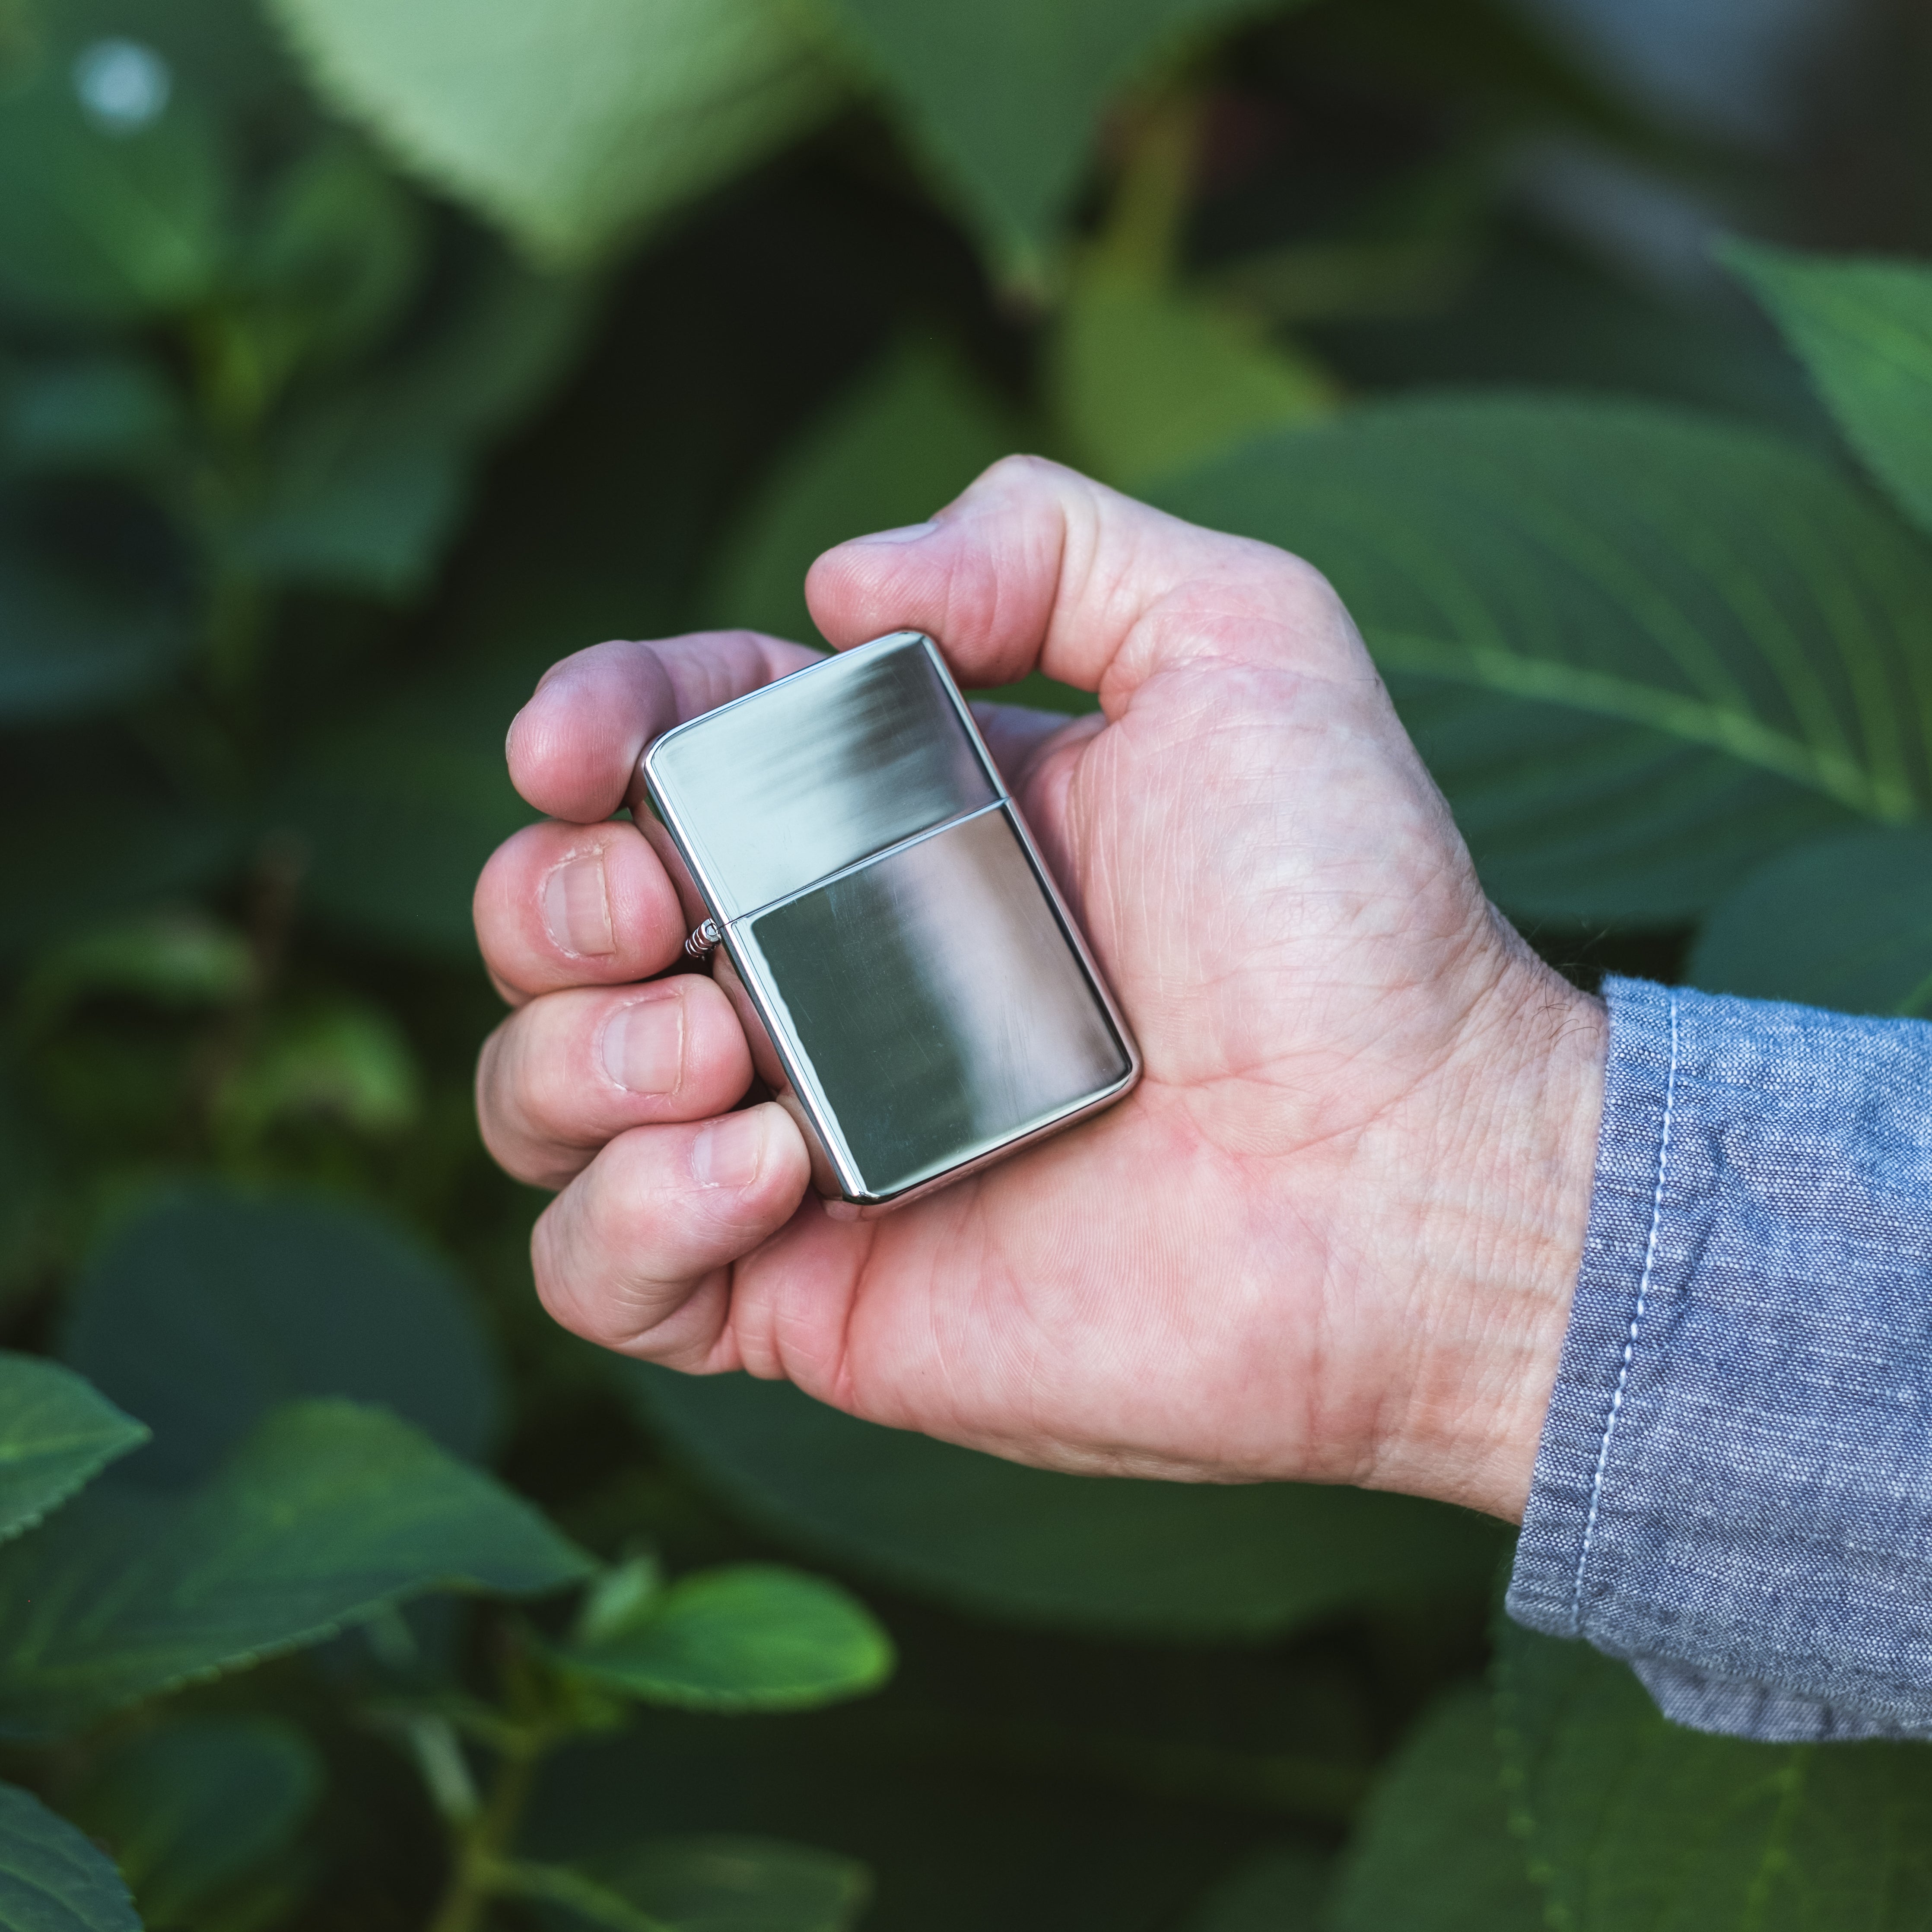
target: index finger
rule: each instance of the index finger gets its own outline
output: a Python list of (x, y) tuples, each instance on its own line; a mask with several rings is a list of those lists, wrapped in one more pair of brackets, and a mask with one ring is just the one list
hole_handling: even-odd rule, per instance
[(551, 817), (581, 824), (602, 821), (632, 799), (639, 760), (648, 742), (666, 730), (818, 661), (820, 652), (747, 630), (694, 633), (662, 641), (609, 641), (575, 653), (550, 668), (510, 726), (506, 749), (512, 783), (530, 804)]

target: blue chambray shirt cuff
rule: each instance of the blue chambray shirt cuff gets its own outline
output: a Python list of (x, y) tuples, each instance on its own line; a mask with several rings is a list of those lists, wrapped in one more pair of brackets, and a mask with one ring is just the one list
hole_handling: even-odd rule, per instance
[(1630, 1661), (1667, 1716), (1699, 1728), (1766, 1739), (1932, 1736), (1932, 1027), (1873, 1021), (1613, 979), (1604, 988), (1612, 1019), (1604, 1108), (1584, 1256), (1506, 1604), (1518, 1622)]

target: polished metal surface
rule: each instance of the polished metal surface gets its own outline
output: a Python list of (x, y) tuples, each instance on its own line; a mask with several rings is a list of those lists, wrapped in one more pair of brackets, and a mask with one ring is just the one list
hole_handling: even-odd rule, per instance
[(1108, 1104), (1131, 1087), (1140, 1070), (1133, 1045), (933, 644), (902, 632), (824, 662), (668, 734), (645, 756), (645, 775), (662, 826), (710, 910), (686, 949), (707, 956), (746, 1030), (759, 1078), (797, 1121), (812, 1151), (814, 1182), (838, 1213), (879, 1212)]
[(1124, 1082), (1132, 1064), (1003, 804), (907, 843), (740, 923), (730, 934), (742, 968), (769, 990), (774, 1015), (843, 1145), (830, 1149), (852, 1181), (850, 1198), (885, 1199), (1040, 1128)]
[(678, 838), (710, 910), (722, 922), (770, 904), (904, 838), (993, 801), (999, 791), (936, 649), (919, 633), (887, 636), (794, 675), (663, 735), (646, 752), (644, 770), (652, 801)]

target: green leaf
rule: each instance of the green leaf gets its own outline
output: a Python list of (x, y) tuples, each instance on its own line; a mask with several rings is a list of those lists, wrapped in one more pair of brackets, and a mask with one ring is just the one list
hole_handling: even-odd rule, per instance
[(1358, 1605), (1484, 1590), (1497, 1558), (1501, 1533), (1486, 1520), (1436, 1504), (1346, 1489), (1280, 1484), (1228, 1486), (1088, 1478), (1044, 1472), (849, 1418), (782, 1384), (739, 1376), (688, 1377), (644, 1365), (616, 1364), (645, 1414), (696, 1469), (760, 1526), (796, 1546), (850, 1564), (887, 1582), (981, 1614), (1060, 1628), (1155, 1636), (1252, 1640)]
[(410, 1597), (433, 1588), (470, 1589), (513, 1595), (540, 1594), (582, 1579), (595, 1566), (526, 1504), (387, 1413), (338, 1400), (292, 1403), (271, 1414), (201, 1486), (174, 1494), (121, 1480), (100, 1482), (34, 1534), (0, 1550), (0, 1734), (39, 1736), (73, 1726), (118, 1706), (318, 1640)]
[(312, 406), (293, 416), (272, 442), (270, 488), (265, 500), (236, 531), (231, 548), (242, 567), (274, 581), (354, 590), (388, 599), (405, 600), (422, 589), (437, 556), (455, 532), (466, 498), (467, 451), (385, 414), (376, 394), (358, 391)]
[(1037, 284), (1046, 278), (1060, 230), (1085, 176), (1105, 109), (1123, 87), (1195, 38), (1268, 10), (1282, 10), (1278, 0), (977, 0), (969, 6), (943, 0), (820, 0), (857, 59), (878, 76), (902, 118), (958, 195), (1002, 272), (1010, 279)]
[(1502, 1632), (1498, 1707), (1504, 1768), (1537, 1879), (1548, 1891), (1548, 1922), (1580, 1932), (1622, 1932), (1629, 1927), (1696, 1927), (1718, 1932), (1903, 1932), (1932, 1925), (1932, 1754), (1920, 1744), (1760, 1744), (1693, 1731), (1666, 1722), (1628, 1668), (1583, 1644), (1546, 1639), (1509, 1625)]
[(191, 606), (182, 562), (170, 536), (142, 505), (115, 491), (69, 484), (0, 493), (0, 721), (39, 722), (114, 704), (152, 688), (177, 668), (193, 644)]
[(34, 1525), (116, 1459), (139, 1447), (148, 1436), (148, 1429), (115, 1407), (78, 1375), (39, 1358), (0, 1352), (0, 1538), (10, 1538)]
[(166, 1010), (188, 1010), (231, 1005), (244, 997), (255, 983), (254, 955), (242, 934), (200, 914), (176, 911), (139, 916), (84, 932), (44, 952), (22, 987), (16, 1008), (17, 1022), (23, 1032), (43, 1030), (82, 1000), (104, 995), (136, 998)]
[(504, 225), (528, 250), (550, 260), (581, 260), (771, 152), (823, 115), (835, 95), (827, 72), (782, 8), (768, 0), (558, 0), (537, 10), (507, 0), (425, 0), (400, 10), (380, 0), (270, 0), (318, 89), (338, 108), (362, 122), (404, 164)]
[(892, 1670), (894, 1652), (885, 1631), (850, 1593), (826, 1580), (770, 1564), (745, 1564), (701, 1572), (641, 1598), (628, 1618), (612, 1624), (608, 1618), (555, 1654), (572, 1672), (650, 1703), (724, 1712), (808, 1709), (862, 1694), (881, 1685)]
[(662, 1565), (653, 1552), (630, 1555), (601, 1572), (585, 1592), (573, 1627), (572, 1643), (590, 1650), (644, 1622), (666, 1586)]
[(896, 347), (781, 454), (715, 559), (698, 608), (706, 623), (738, 625), (797, 640), (817, 637), (802, 595), (805, 574), (820, 552), (854, 536), (922, 520), (955, 497), (987, 466), (1024, 443), (1018, 422), (948, 351), (910, 342)]
[(173, 1486), (206, 1478), (270, 1411), (297, 1396), (344, 1396), (389, 1407), (454, 1454), (474, 1461), (486, 1452), (500, 1405), (496, 1373), (466, 1285), (447, 1264), (367, 1211), (296, 1194), (248, 1195), (206, 1184), (171, 1190), (116, 1230), (85, 1268), (70, 1304), (61, 1340), (63, 1358), (152, 1425), (157, 1439), (135, 1468), (142, 1482)]
[[(1740, 865), (1866, 816), (1902, 820), (1924, 808), (1932, 696), (1932, 554), (1832, 468), (1778, 437), (1649, 406), (1511, 397), (1404, 400), (1250, 446), (1160, 490), (1163, 505), (1198, 521), (1284, 544), (1322, 567), (1350, 605), (1462, 821), (1492, 893), (1517, 910), (1572, 917), (1665, 920), (1700, 911), (1730, 889)], [(1456, 766), (1478, 773), (1466, 796)]]
[(224, 1149), (238, 1155), (258, 1145), (276, 1126), (285, 1123), (329, 1118), (368, 1136), (393, 1136), (417, 1120), (421, 1110), (420, 1076), (407, 1037), (389, 1012), (371, 1003), (339, 996), (303, 1004), (280, 1016), (221, 1085), (213, 1101), (216, 1134)]
[[(142, 796), (134, 806), (104, 800), (83, 787), (39, 788), (18, 780), (0, 790), (0, 806), (14, 835), (6, 860), (8, 893), (0, 902), (0, 958), (14, 956), (104, 920), (124, 918), (130, 912), (208, 884), (234, 857), (240, 838), (236, 825), (164, 800)], [(86, 746), (77, 770), (92, 771), (89, 754), (111, 758), (113, 746)]]
[[(1406, 313), (1362, 314), (1318, 326), (1322, 346), (1365, 392), (1510, 386), (1640, 398), (1783, 429), (1822, 451), (1836, 442), (1829, 417), (1776, 334), (1747, 310), (1674, 297), (1526, 229), (1495, 232), (1493, 162), (1480, 148), (1464, 151), (1460, 163), (1474, 186), (1464, 260), (1444, 260), (1434, 293), (1413, 290)], [(1244, 288), (1239, 263), (1225, 272), (1252, 299), (1265, 303), (1270, 293), (1264, 276)], [(1444, 35), (1462, 33), (1472, 16), (1462, 11), (1439, 15)], [(1419, 224), (1442, 245), (1440, 215)], [(1292, 295), (1283, 320), (1298, 320)]]
[[(534, 1856), (569, 1860), (594, 1873), (617, 1868), (645, 1834), (748, 1828), (862, 1857), (876, 1874), (879, 1903), (862, 1924), (931, 1932), (1169, 1932), (1236, 1849), (1266, 1831), (1276, 1800), (1249, 1788), (1226, 1808), (1202, 1805), (1203, 1785), (1185, 1768), (1149, 1772), (1161, 1753), (1141, 1725), (1224, 1741), (1250, 1734), (1254, 1711), (1238, 1704), (1206, 1717), (1224, 1660), (1044, 1645), (940, 1626), (932, 1672), (883, 1704), (809, 1716), (731, 1720), (668, 1712), (648, 1714), (626, 1732), (562, 1750), (546, 1767), (525, 1840)], [(1329, 1687), (1271, 1657), (1250, 1659), (1261, 1696), (1340, 1716)], [(1213, 1748), (1184, 1753), (1198, 1772), (1222, 1761)], [(1356, 1732), (1340, 1748), (1354, 1761)]]
[(1304, 1848), (1281, 1848), (1261, 1852), (1246, 1859), (1186, 1917), (1180, 1932), (1316, 1932), (1322, 1925), (1322, 1906), (1330, 1884), (1328, 1862)]
[(1720, 254), (1765, 304), (1803, 362), (1846, 437), (1906, 514), (1922, 529), (1932, 532), (1932, 268), (1912, 261), (1820, 256), (1790, 250), (1732, 242)]
[[(497, 1893), (554, 1908), (562, 1907), (566, 1924), (585, 1923), (609, 1932), (675, 1932), (675, 1929), (638, 1907), (622, 1894), (577, 1868), (538, 1861), (516, 1859), (498, 1862), (492, 1868), (493, 1886)], [(558, 1923), (555, 1910), (544, 1916), (551, 1926)]]
[(129, 323), (186, 310), (209, 295), (226, 253), (226, 182), (216, 134), (195, 102), (176, 93), (151, 122), (116, 129), (95, 124), (84, 113), (68, 62), (48, 53), (31, 83), (0, 98), (0, 173), (9, 190), (0, 200), (0, 293), (22, 307), (58, 318)]
[(1324, 1924), (1333, 1932), (1539, 1932), (1544, 1924), (1541, 1899), (1528, 1874), (1525, 1846), (1510, 1828), (1491, 1700), (1485, 1690), (1474, 1687), (1450, 1693), (1426, 1714), (1379, 1780), (1342, 1861)]
[(430, 664), (356, 718), (320, 733), (298, 750), (267, 807), (272, 823), (293, 832), (307, 851), (304, 904), (330, 923), (358, 936), (469, 965), (477, 957), (470, 910), (477, 875), (497, 844), (536, 816), (511, 786), (503, 756), (508, 722), (528, 698), (544, 662), (518, 655), (502, 658), (457, 657)]
[(508, 430), (542, 400), (569, 367), (596, 315), (597, 284), (586, 277), (533, 272), (494, 248), (471, 264), (440, 320), (419, 346), (375, 385), (381, 404), (422, 432), (476, 445)]
[(628, 1852), (590, 1869), (613, 1891), (674, 1932), (853, 1932), (869, 1901), (872, 1886), (864, 1866), (835, 1854), (764, 1838), (722, 1834), (646, 1838)]
[(1853, 1012), (1923, 1016), (1932, 1010), (1932, 832), (1902, 830), (1868, 831), (1804, 846), (1756, 871), (1716, 907), (1701, 929), (1684, 972), (1690, 982), (1711, 991), (1788, 1000)]
[(1100, 232), (1078, 250), (1062, 310), (1048, 340), (1046, 385), (1057, 429), (1078, 465), (1124, 488), (1138, 488), (1150, 478), (1184, 470), (1268, 432), (1300, 425), (1333, 411), (1335, 387), (1323, 369), (1268, 332), (1258, 313), (1180, 278), (1185, 226), (1202, 162), (1207, 112), (1203, 96), (1178, 94), (1147, 104), (1136, 117)]
[(329, 361), (349, 357), (372, 345), (397, 321), (419, 286), (428, 262), (428, 238), (422, 205), (357, 145), (328, 140), (303, 154), (274, 182), (260, 226), (244, 254), (239, 277), (260, 311), (251, 318), (257, 342), (280, 376), (303, 360)]
[(70, 1808), (77, 1823), (111, 1851), (151, 1932), (195, 1928), (233, 1890), (289, 1847), (322, 1793), (326, 1771), (304, 1733), (284, 1720), (264, 1716), (186, 1717), (136, 1736), (101, 1762), (80, 1789)]
[(1126, 489), (1201, 461), (1252, 438), (1319, 418), (1333, 409), (1334, 385), (1321, 370), (1268, 340), (1263, 329), (1240, 313), (1190, 291), (1163, 286), (1097, 250), (1077, 269), (1054, 338), (1048, 374), (1058, 422), (1072, 454), (1091, 473)]
[(1864, 821), (1814, 793), (1690, 744), (1674, 745), (1640, 728), (1619, 728), (1587, 711), (1506, 698), (1489, 690), (1384, 670), (1384, 677), (1406, 724), (1451, 804), (1490, 895), (1520, 917), (1654, 925), (1687, 922), (1718, 902), (1769, 854)]
[(129, 356), (67, 356), (25, 364), (16, 370), (0, 413), (0, 460), (16, 469), (142, 472), (175, 450), (184, 434), (184, 412), (177, 392), (151, 362)]
[(111, 1862), (77, 1830), (27, 1792), (10, 1786), (0, 1785), (0, 1924), (11, 1932), (141, 1932), (141, 1924), (124, 1885)]
[(540, 396), (578, 347), (590, 310), (584, 284), (530, 274), (500, 259), (476, 274), (453, 315), (401, 364), (346, 380), (290, 409), (270, 437), (266, 490), (224, 538), (240, 565), (276, 580), (338, 586), (395, 599), (422, 589), (466, 506), (470, 473), (482, 448)]

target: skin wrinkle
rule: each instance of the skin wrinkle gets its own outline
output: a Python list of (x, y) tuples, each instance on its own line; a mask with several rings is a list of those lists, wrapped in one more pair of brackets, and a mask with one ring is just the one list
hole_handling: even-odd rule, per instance
[[(1038, 1268), (1001, 1252), (998, 1275), (983, 1270), (981, 1289), (952, 1327), (968, 1343), (990, 1340), (1006, 1359), (1013, 1328), (1044, 1333), (1053, 1323), (1042, 1321), (1035, 1305), (1026, 1299), (1027, 1293), (1038, 1281), (1052, 1277), (1052, 1268)], [(957, 1422), (935, 1428), (934, 1418), (928, 1415), (922, 1426), (950, 1438), (983, 1445), (988, 1439), (983, 1430), (970, 1429)], [(1050, 1466), (1087, 1466), (1082, 1457), (1060, 1448), (1056, 1443), (1054, 1453), (1026, 1455), (1021, 1458)], [(1103, 1286), (1117, 1314), (1128, 1301), (1128, 1277), (1116, 1276)], [(1003, 1316), (996, 1304), (998, 1292), (1018, 1291), (1011, 1318)], [(952, 1335), (941, 1338), (948, 1361), (956, 1351)], [(954, 1414), (958, 1412), (958, 1384), (952, 1383)], [(897, 1411), (888, 1411), (882, 1419), (896, 1419)], [(1135, 1324), (1130, 1319), (1122, 1325), (1130, 1332)], [(1070, 1229), (1067, 1240), (1077, 1240), (1077, 1234)]]
[[(1149, 1077), (1122, 1106), (949, 1192), (880, 1222), (832, 1224), (812, 1202), (763, 1182), (728, 1216), (659, 1188), (684, 1130), (639, 1128), (624, 1168), (574, 1181), (572, 1241), (551, 1246), (584, 1280), (546, 1290), (582, 1324), (657, 1323), (626, 1346), (692, 1366), (745, 1364), (856, 1412), (1050, 1466), (1238, 1480), (1288, 1475), (1387, 1483), (1507, 1512), (1520, 1504), (1534, 1444), (1522, 1426), (1556, 1336), (1582, 1207), (1570, 1123), (1592, 1135), (1586, 1054), (1541, 1078), (1520, 1036), (1526, 1010), (1572, 1004), (1484, 904), (1459, 840), (1348, 621), (1318, 574), (1265, 546), (1210, 536), (1128, 504), (1036, 458), (1000, 464), (918, 543), (833, 551), (814, 568), (807, 593), (821, 629), (843, 644), (908, 622), (940, 634), (968, 684), (1015, 679), (1034, 665), (1100, 691), (1102, 716), (990, 734), (1142, 1039)], [(740, 636), (662, 646), (680, 706), (737, 690), (789, 648)], [(626, 646), (577, 664), (571, 710), (592, 709), (601, 759), (651, 674)], [(565, 760), (572, 741), (543, 724), (543, 698), (516, 737)], [(486, 930), (485, 957), (513, 991), (548, 966), (512, 961)], [(638, 1195), (633, 1214), (608, 1197), (614, 1175)], [(556, 778), (518, 770), (528, 796)], [(613, 970), (637, 964), (634, 930)]]
[[(1514, 1015), (1518, 1034), (1550, 1027), (1549, 1037), (1526, 1045), (1524, 1064), (1546, 1073), (1565, 1052), (1578, 1053), (1596, 1072), (1600, 1085), (1604, 1020), (1601, 1009), (1594, 1002), (1579, 1001), (1564, 1009), (1551, 1002), (1519, 1007)], [(1544, 1358), (1533, 1358), (1514, 1378), (1512, 1390), (1533, 1428), (1540, 1417), (1554, 1372), (1554, 1346), (1561, 1340), (1561, 1321), (1551, 1324), (1554, 1338)], [(1418, 1378), (1412, 1394), (1411, 1413), (1384, 1439), (1397, 1442), (1407, 1435), (1424, 1442), (1458, 1428), (1452, 1400), (1448, 1420), (1428, 1413), (1430, 1403), (1441, 1404), (1426, 1378)], [(1469, 1312), (1492, 1301), (1498, 1276), (1510, 1286), (1504, 1291), (1520, 1298), (1522, 1291), (1513, 1285), (1521, 1270), (1484, 1265), (1478, 1256), (1473, 1280), (1478, 1292), (1449, 1304)], [(1594, 1104), (1583, 1107), (1580, 1125), (1594, 1137)], [(1558, 1238), (1556, 1244), (1567, 1268), (1575, 1265), (1568, 1239)], [(1489, 1215), (1484, 1212), (1476, 1218), (1479, 1240)], [(1530, 1231), (1547, 1243), (1551, 1238), (1546, 1227)], [(1485, 1351), (1485, 1358), (1494, 1366), (1495, 1352)], [(1499, 1111), (1506, 1103), (1499, 1098), (1494, 1104)]]
[[(1108, 1280), (1088, 1282), (1081, 1298), (1084, 1313), (1101, 1340), (1100, 1360), (1126, 1380), (1138, 1372), (1131, 1346), (1133, 1336), (1154, 1323), (1166, 1320), (1174, 1332), (1171, 1353), (1180, 1361), (1216, 1361), (1231, 1344), (1238, 1350), (1243, 1325), (1226, 1304), (1193, 1294), (1190, 1270), (1178, 1282), (1164, 1278), (1151, 1256), (1130, 1256), (1126, 1270)], [(1174, 1196), (1190, 1204), (1185, 1218), (1176, 1231), (1177, 1244), (1183, 1254), (1209, 1256), (1216, 1225), (1225, 1218), (1226, 1196), (1210, 1177), (1205, 1186), (1190, 1186), (1190, 1166), (1200, 1166), (1200, 1150), (1172, 1132), (1168, 1143), (1172, 1153), (1165, 1183)], [(1184, 1372), (1177, 1380), (1184, 1390), (1191, 1379)], [(1099, 1418), (1082, 1417), (1090, 1430)], [(1210, 1213), (1210, 1202), (1223, 1210)]]
[[(936, 1366), (944, 1398), (941, 1413), (956, 1416), (961, 1411), (958, 1384), (954, 1366), (958, 1352), (941, 1334), (942, 1300), (932, 1292), (938, 1260), (938, 1249), (928, 1250), (922, 1312), (928, 1344), (928, 1358)], [(958, 1325), (970, 1328), (982, 1326), (983, 1318), (975, 1303), (983, 1305), (988, 1292), (983, 1270), (979, 1274)], [(980, 1198), (982, 1184), (974, 1181), (966, 1202), (956, 1206), (952, 1217), (954, 1228), (947, 1245), (955, 1253), (968, 1252), (960, 1238), (958, 1224)], [(989, 1325), (997, 1341), (997, 1324)], [(970, 1269), (966, 1270), (970, 1280), (974, 1278)]]
[[(832, 1399), (839, 1406), (860, 1413), (850, 1340), (851, 1328), (860, 1312), (860, 1300), (856, 1292), (846, 1295), (844, 1316), (838, 1334), (836, 1353), (826, 1381)], [(871, 1269), (881, 1228), (879, 1223), (868, 1224), (864, 1244), (854, 1258), (854, 1279), (862, 1282)], [(814, 1203), (808, 1200), (802, 1212), (820, 1213)], [(782, 1348), (776, 1358), (782, 1364), (789, 1359)]]

